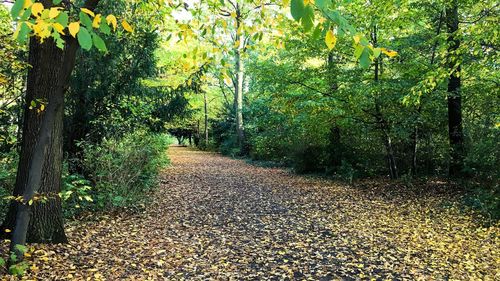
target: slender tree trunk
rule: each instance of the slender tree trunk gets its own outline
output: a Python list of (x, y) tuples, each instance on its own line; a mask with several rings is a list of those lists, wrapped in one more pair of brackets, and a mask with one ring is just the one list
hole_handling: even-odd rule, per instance
[[(419, 121), (421, 117), (422, 106), (422, 102), (421, 100), (417, 108), (417, 119), (415, 122), (414, 131), (412, 135), (413, 139), (412, 142), (412, 157), (411, 174), (416, 177), (418, 173), (418, 155), (419, 133)], [(439, 16), (439, 20), (436, 32), (436, 36), (440, 36), (443, 20), (443, 12), (441, 12)], [(438, 41), (435, 42), (432, 48), (432, 52), (431, 57), (430, 64), (433, 65), (435, 61), (436, 50), (438, 45)]]
[[(330, 146), (329, 150), (330, 156), (330, 164), (334, 172), (338, 170), (342, 164), (343, 152), (343, 148), (341, 140), (341, 132), (340, 128), (335, 121), (331, 126), (330, 130), (329, 141)], [(330, 95), (333, 96), (335, 92), (338, 88), (337, 73), (337, 66), (336, 66), (333, 52), (329, 52), (327, 60), (328, 66), (328, 74), (327, 79), (330, 87), (329, 90)]]
[(457, 33), (459, 27), (458, 12), (458, 0), (453, 0), (451, 4), (446, 9), (446, 21), (448, 33), (448, 66), (450, 70), (450, 74), (448, 82), (448, 94), (447, 98), (448, 104), (448, 121), (450, 152), (450, 156), (449, 175), (453, 177), (460, 176), (463, 169), (464, 151), (464, 141), (462, 119), (461, 84), (461, 70), (459, 49), (460, 45), (460, 40)]
[(242, 21), (241, 12), (239, 8), (239, 4), (237, 4), (236, 15), (236, 31), (235, 42), (237, 42), (237, 45), (235, 49), (235, 64), (236, 70), (235, 101), (236, 127), (238, 143), (239, 147), (242, 152), (244, 151), (245, 137), (244, 127), (243, 120), (243, 93), (244, 89), (243, 85), (244, 75), (244, 63), (242, 57), (244, 50), (244, 38), (238, 32), (242, 23), (240, 22)]
[[(383, 136), (383, 140), (386, 151), (389, 170), (391, 179), (395, 179), (399, 177), (398, 172), (397, 166), (392, 143), (392, 140), (390, 136), (390, 127), (389, 125), (383, 116), (378, 98), (376, 96), (375, 101), (375, 113), (379, 127), (382, 132)], [(374, 61), (374, 80), (377, 85), (379, 81), (379, 73), (380, 59), (376, 58)], [(378, 46), (377, 45), (377, 25), (373, 25), (372, 40), (374, 47)]]
[[(7, 216), (2, 226), (3, 229), (13, 229), (11, 246), (11, 250), (20, 254), (14, 246), (25, 242), (54, 243), (59, 243), (67, 241), (64, 231), (61, 202), (58, 194), (61, 190), (63, 118), (64, 114), (64, 94), (68, 86), (70, 75), (74, 67), (76, 52), (79, 46), (76, 40), (72, 38), (67, 38), (64, 50), (59, 49), (50, 38), (43, 43), (39, 43), (34, 37), (30, 41), (29, 62), (31, 67), (28, 72), (26, 100), (20, 158), (13, 196), (23, 196), (22, 202), (15, 201), (11, 203)], [(33, 100), (38, 104), (46, 102), (46, 109), (40, 112), (36, 109), (28, 109)], [(27, 203), (37, 194), (48, 199), (44, 202), (35, 199), (32, 205)], [(94, 9), (99, 0), (86, 1), (85, 7)], [(46, 0), (42, 2), (46, 8), (52, 6), (52, 1)]]
[[(414, 125), (413, 139), (412, 148), (413, 146), (412, 153), (411, 173), (411, 175), (416, 176), (417, 174), (418, 163), (417, 162), (418, 150), (419, 134), (419, 130), (418, 121), (415, 122), (417, 122), (415, 126)], [(420, 115), (420, 108), (419, 106), (418, 114)]]
[(205, 91), (203, 92), (204, 98), (204, 132), (205, 142), (205, 146), (207, 149), (209, 142), (208, 123), (208, 108), (207, 95)]

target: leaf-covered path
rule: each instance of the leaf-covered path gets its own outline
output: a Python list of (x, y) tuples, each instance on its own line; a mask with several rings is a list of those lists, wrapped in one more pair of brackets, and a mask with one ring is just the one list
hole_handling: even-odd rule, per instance
[(117, 280), (350, 280), (360, 279), (395, 280), (433, 279), (494, 280), (499, 278), (499, 227), (482, 228), (474, 224), (471, 218), (443, 204), (446, 193), (439, 193), (440, 188), (431, 186), (432, 191), (419, 194), (401, 194), (387, 187), (381, 187), (385, 192), (371, 188), (352, 187), (325, 180), (296, 176), (280, 169), (255, 167), (242, 161), (179, 147), (172, 147), (169, 152), (174, 164), (164, 172), (161, 188), (154, 194), (153, 204), (143, 213), (136, 215), (110, 215), (89, 221), (71, 223), (68, 232), (70, 241), (69, 245), (39, 246), (29, 259), (35, 265), (28, 277), (46, 280), (62, 279)]

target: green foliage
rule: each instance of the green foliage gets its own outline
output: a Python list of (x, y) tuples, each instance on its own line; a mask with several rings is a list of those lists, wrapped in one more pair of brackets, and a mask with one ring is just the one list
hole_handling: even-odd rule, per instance
[(69, 174), (67, 167), (69, 165), (65, 165), (65, 171), (63, 175), (63, 183), (62, 190), (60, 196), (63, 201), (63, 209), (66, 216), (72, 216), (79, 213), (80, 211), (85, 210), (92, 209), (94, 201), (92, 197), (92, 183), (79, 174)]
[(29, 264), (26, 262), (24, 261), (19, 263), (13, 264), (9, 267), (9, 273), (16, 276), (21, 276), (25, 275), (29, 267)]
[(486, 218), (486, 222), (490, 223), (495, 222), (500, 220), (500, 188), (497, 183), (497, 185), (492, 187), (476, 186), (465, 196), (464, 200), (465, 204), (476, 210), (485, 218)]
[(310, 173), (323, 170), (324, 171), (326, 157), (325, 153), (326, 151), (324, 147), (309, 144), (305, 143), (301, 143), (291, 147), (292, 151), (292, 155), (291, 158), (292, 166), (295, 172), (301, 174), (306, 173)]
[(3, 220), (5, 214), (10, 201), (5, 199), (6, 197), (11, 195), (14, 188), (17, 167), (18, 159), (17, 152), (13, 150), (7, 153), (0, 153), (0, 220)]
[(95, 207), (99, 209), (110, 209), (118, 207), (137, 206), (144, 202), (147, 197), (147, 192), (157, 185), (157, 176), (161, 168), (168, 164), (168, 159), (165, 151), (170, 143), (170, 139), (167, 135), (153, 134), (138, 131), (117, 139), (106, 139), (101, 143), (97, 145), (84, 142), (80, 144), (84, 151), (83, 167), (89, 174), (90, 181), (96, 186), (89, 191), (95, 203)]

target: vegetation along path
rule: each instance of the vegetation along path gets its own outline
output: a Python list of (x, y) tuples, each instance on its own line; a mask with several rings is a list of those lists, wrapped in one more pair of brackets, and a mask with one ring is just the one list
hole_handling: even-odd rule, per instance
[(293, 175), (283, 169), (255, 167), (242, 161), (180, 147), (171, 147), (170, 154), (173, 164), (164, 174), (161, 187), (154, 195), (153, 204), (143, 213), (136, 215), (119, 215), (75, 223), (68, 230), (70, 243), (66, 245), (42, 246), (31, 255), (33, 267), (29, 276), (47, 280), (58, 278), (78, 279), (83, 278), (115, 280), (265, 280), (348, 280), (361, 279), (394, 280), (439, 279), (493, 280), (499, 277), (499, 248), (498, 227), (481, 227), (474, 224), (472, 218), (459, 212), (452, 206), (443, 204), (441, 186), (438, 182), (429, 185), (428, 192), (416, 194), (393, 191), (382, 183), (370, 188), (353, 187), (321, 179)]

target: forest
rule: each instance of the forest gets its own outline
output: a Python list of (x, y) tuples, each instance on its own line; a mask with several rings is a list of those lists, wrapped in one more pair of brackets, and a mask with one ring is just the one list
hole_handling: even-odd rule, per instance
[(151, 0), (0, 0), (0, 280), (500, 280), (500, 65), (500, 4), (492, 0)]

